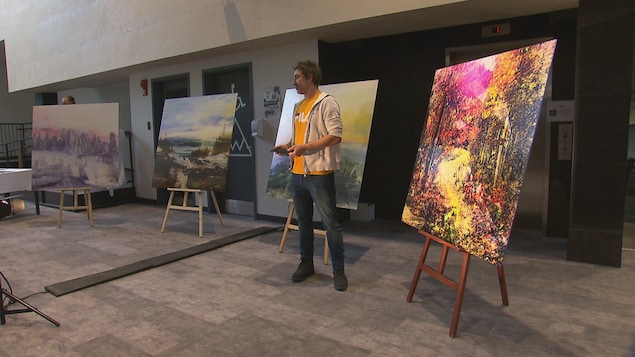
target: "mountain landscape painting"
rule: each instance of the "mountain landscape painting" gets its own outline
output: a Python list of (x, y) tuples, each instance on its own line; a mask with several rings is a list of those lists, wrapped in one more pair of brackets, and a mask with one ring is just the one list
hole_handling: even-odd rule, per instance
[(152, 186), (156, 188), (181, 188), (211, 190), (219, 192), (225, 191), (230, 148), (233, 131), (237, 97), (237, 93), (166, 99), (164, 107), (156, 152), (154, 172)]

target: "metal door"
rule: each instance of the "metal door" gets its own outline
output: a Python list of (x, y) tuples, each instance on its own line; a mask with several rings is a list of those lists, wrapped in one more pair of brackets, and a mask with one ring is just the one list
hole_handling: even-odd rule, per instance
[(253, 106), (251, 86), (251, 64), (244, 64), (225, 68), (203, 71), (203, 89), (204, 95), (232, 93), (237, 93), (238, 97), (236, 106), (235, 123), (233, 130), (229, 160), (226, 192), (216, 194), (220, 202), (224, 203), (224, 210), (227, 212), (255, 217), (255, 190), (254, 141), (251, 135), (250, 125), (253, 118)]
[[(189, 95), (189, 75), (187, 74), (180, 75), (163, 78), (155, 79), (152, 80), (152, 95), (153, 117), (154, 143), (154, 150), (156, 152), (164, 105), (165, 99), (188, 97)], [(166, 189), (157, 189), (157, 204), (162, 205), (167, 205), (169, 195)]]

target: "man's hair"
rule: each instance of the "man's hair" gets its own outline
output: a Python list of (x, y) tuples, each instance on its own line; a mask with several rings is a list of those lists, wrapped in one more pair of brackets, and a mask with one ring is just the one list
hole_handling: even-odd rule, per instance
[(75, 100), (73, 96), (66, 96), (62, 99), (62, 103), (67, 102), (69, 104), (75, 104)]
[(322, 78), (321, 70), (319, 66), (315, 62), (308, 60), (304, 61), (300, 61), (294, 66), (293, 70), (298, 70), (307, 78), (312, 77), (312, 81), (317, 87), (320, 83)]

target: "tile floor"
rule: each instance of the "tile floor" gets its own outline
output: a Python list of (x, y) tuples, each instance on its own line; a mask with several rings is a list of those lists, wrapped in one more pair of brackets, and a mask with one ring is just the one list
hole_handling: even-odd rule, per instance
[[(43, 286), (110, 269), (189, 247), (257, 227), (280, 227), (282, 223), (255, 220), (249, 217), (224, 214), (222, 227), (216, 215), (204, 214), (205, 237), (199, 238), (196, 212), (171, 212), (165, 233), (160, 233), (165, 207), (135, 203), (94, 210), (94, 227), (89, 227), (85, 212), (64, 212), (63, 228), (57, 228), (57, 210), (46, 206), (38, 217), (28, 202), (26, 211), (0, 221), (0, 269), (11, 285), (12, 292), (62, 324), (59, 328), (33, 313), (7, 315), (5, 324), (0, 327), (0, 356), (421, 356), (632, 356), (635, 344), (635, 251), (623, 250), (621, 269), (566, 261), (566, 240), (545, 237), (530, 231), (513, 231), (506, 253), (505, 266), (510, 306), (502, 306), (495, 266), (474, 258), (471, 262), (457, 338), (448, 337), (455, 292), (423, 273), (412, 303), (405, 302), (424, 238), (400, 222), (376, 220), (370, 223), (344, 222), (349, 289), (344, 293), (333, 290), (330, 266), (322, 264), (322, 242), (316, 238), (316, 275), (302, 283), (292, 283), (289, 277), (298, 264), (297, 233), (291, 233), (283, 253), (278, 253), (281, 231), (275, 231), (179, 261), (57, 297), (45, 292)], [(458, 277), (461, 257), (451, 251), (445, 273)], [(429, 262), (439, 258), (440, 246), (433, 245)]]

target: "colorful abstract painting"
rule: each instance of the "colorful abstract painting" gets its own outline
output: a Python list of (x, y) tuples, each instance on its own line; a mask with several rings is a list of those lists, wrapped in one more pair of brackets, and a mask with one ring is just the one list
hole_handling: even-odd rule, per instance
[(112, 188), (120, 186), (123, 169), (119, 155), (119, 107), (118, 103), (102, 103), (98, 104), (89, 104), (33, 106), (32, 153), (32, 190), (43, 190), (59, 188), (93, 187), (98, 188)]
[(448, 242), (473, 255), (494, 264), (501, 262), (508, 242), (537, 121), (539, 117), (556, 44), (554, 40), (436, 70), (428, 110), (427, 120), (416, 159), (413, 175), (402, 216), (403, 222)]
[(204, 96), (166, 99), (164, 106), (156, 153), (152, 186), (156, 188), (182, 188), (212, 190), (219, 192), (225, 191), (228, 165), (228, 161), (233, 131), (236, 106), (237, 93)]
[[(335, 173), (337, 207), (349, 209), (357, 209), (366, 159), (368, 144), (378, 85), (378, 80), (363, 81), (320, 86), (321, 91), (333, 95), (339, 103), (343, 127), (343, 135), (341, 145), (341, 169)], [(290, 158), (273, 154), (270, 174), (266, 194), (270, 197), (285, 199), (291, 198), (290, 185)], [(303, 99), (302, 95), (297, 94), (296, 89), (287, 89), (285, 96), (275, 145), (288, 143), (292, 137), (293, 109), (295, 104)]]

